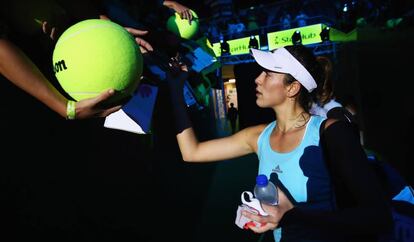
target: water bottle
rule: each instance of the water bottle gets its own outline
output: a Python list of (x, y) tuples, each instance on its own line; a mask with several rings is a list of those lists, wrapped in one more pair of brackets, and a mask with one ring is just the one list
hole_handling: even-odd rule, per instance
[(277, 205), (278, 203), (278, 194), (276, 186), (270, 181), (268, 180), (267, 176), (263, 174), (259, 174), (256, 178), (256, 184), (254, 188), (254, 195), (260, 202), (272, 205)]

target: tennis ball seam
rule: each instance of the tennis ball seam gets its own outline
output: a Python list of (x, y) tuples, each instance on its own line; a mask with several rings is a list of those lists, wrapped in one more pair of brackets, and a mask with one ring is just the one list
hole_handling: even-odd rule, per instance
[[(132, 94), (132, 93), (139, 84), (139, 80), (133, 80), (135, 75), (142, 75), (142, 56), (138, 47), (132, 35), (121, 26), (111, 21), (95, 19), (85, 20), (84, 25), (80, 25), (81, 22), (71, 26), (66, 31), (57, 42), (53, 54), (53, 65), (63, 65), (59, 62), (68, 61), (68, 68), (63, 68), (66, 66), (59, 66), (60, 69), (69, 69), (65, 72), (55, 72), (56, 77), (66, 93), (77, 101), (97, 96), (103, 91), (109, 88), (114, 88), (118, 95), (109, 102), (112, 102)], [(107, 61), (103, 61), (106, 55), (110, 57)], [(114, 68), (114, 70), (108, 72), (108, 68)], [(118, 67), (112, 65), (123, 65)], [(121, 61), (119, 64), (118, 57)], [(111, 66), (107, 65), (111, 62)]]
[(60, 45), (72, 38), (78, 35), (91, 30), (93, 29), (102, 28), (106, 28), (119, 29), (109, 24), (105, 23), (99, 23), (92, 26), (86, 27), (73, 33), (68, 35), (69, 36), (64, 36), (64, 38), (59, 40), (58, 41), (56, 46)]

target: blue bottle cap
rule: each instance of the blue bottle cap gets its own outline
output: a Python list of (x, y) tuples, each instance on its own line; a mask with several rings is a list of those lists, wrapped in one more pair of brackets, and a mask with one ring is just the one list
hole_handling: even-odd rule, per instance
[(267, 176), (263, 174), (259, 174), (256, 178), (256, 184), (260, 186), (267, 186), (268, 182), (268, 180)]

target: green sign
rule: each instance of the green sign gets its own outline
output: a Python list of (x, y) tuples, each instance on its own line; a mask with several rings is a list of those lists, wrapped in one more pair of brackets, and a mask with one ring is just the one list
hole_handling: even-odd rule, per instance
[(213, 46), (213, 50), (215, 54), (216, 58), (217, 57), (221, 56), (221, 52), (220, 43), (214, 43)]
[(267, 34), (269, 51), (270, 50), (289, 45), (292, 45), (292, 36), (295, 31), (298, 30), (300, 31), (302, 39), (302, 44), (304, 45), (318, 43), (322, 42), (320, 35), (323, 28), (323, 24), (316, 24), (303, 27), (274, 32)]
[(343, 42), (350, 41), (356, 41), (358, 36), (357, 29), (353, 29), (352, 31), (345, 33), (336, 29), (332, 28), (330, 30), (330, 40), (332, 41)]
[[(245, 38), (241, 38), (232, 40), (228, 40), (227, 43), (229, 44), (230, 50), (230, 54), (233, 55), (249, 54), (249, 47), (250, 37), (243, 37)], [(214, 43), (213, 46), (213, 51), (215, 52), (216, 56), (221, 56), (221, 52), (220, 43)], [(257, 40), (259, 44), (259, 49), (260, 47), (260, 39), (259, 35), (254, 36)]]

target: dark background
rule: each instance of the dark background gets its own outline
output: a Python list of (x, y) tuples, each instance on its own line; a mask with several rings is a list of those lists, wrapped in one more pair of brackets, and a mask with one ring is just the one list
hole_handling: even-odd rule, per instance
[[(151, 134), (141, 135), (103, 128), (103, 119), (75, 121), (65, 120), (36, 100), (1, 77), (0, 84), (0, 136), (2, 143), (0, 158), (0, 241), (25, 241), (30, 240), (53, 241), (180, 241), (258, 241), (260, 236), (251, 232), (239, 229), (234, 222), (242, 191), (252, 190), (257, 172), (257, 159), (255, 154), (218, 163), (190, 164), (182, 162), (175, 139), (168, 93), (161, 83), (154, 115)], [(355, 100), (361, 127), (364, 133), (366, 147), (375, 150), (394, 166), (413, 185), (413, 160), (411, 155), (414, 119), (411, 88), (412, 83), (413, 30), (409, 28), (402, 30), (360, 30), (358, 42), (340, 44), (335, 62), (337, 97), (345, 101), (351, 95)], [(237, 80), (238, 101), (241, 127), (269, 121), (274, 118), (269, 110), (259, 110), (255, 104), (254, 79), (258, 73), (257, 64), (241, 64), (234, 67)], [(198, 136), (202, 140), (216, 137), (214, 116), (210, 108), (203, 111), (189, 110)], [(49, 65), (52, 61), (45, 54), (41, 54), (32, 39), (24, 39), (27, 53), (56, 84)], [(251, 5), (244, 1), (237, 1), (241, 8)], [(270, 234), (261, 241), (271, 240)]]
[[(257, 158), (253, 155), (219, 163), (197, 164), (184, 163), (180, 158), (171, 123), (171, 111), (166, 90), (161, 85), (154, 117), (152, 135), (139, 135), (103, 128), (103, 120), (66, 121), (4, 79), (0, 83), (2, 109), (0, 131), (2, 140), (1, 169), (1, 217), (3, 236), (9, 235), (10, 241), (19, 241), (36, 238), (44, 240), (65, 241), (76, 241), (86, 239), (98, 241), (161, 241), (167, 239), (185, 241), (257, 241), (259, 236), (248, 231), (240, 230), (234, 223), (236, 209), (240, 202), (240, 193), (245, 190), (251, 190), (257, 170)], [(413, 114), (410, 85), (411, 63), (403, 60), (413, 55), (414, 50), (404, 32), (402, 39), (389, 41), (370, 41), (342, 45), (339, 54), (337, 70), (340, 74), (337, 86), (343, 93), (339, 92), (339, 97), (352, 94), (356, 97), (367, 147), (378, 152), (405, 176), (413, 184), (413, 166), (411, 153), (413, 129)], [(241, 125), (249, 125), (270, 120), (269, 112), (255, 108), (252, 90), (253, 77), (257, 71), (255, 64), (245, 64), (234, 67), (238, 82), (239, 108)], [(212, 116), (209, 110), (202, 112), (191, 111), (192, 118), (200, 139), (209, 139), (215, 136)], [(397, 37), (399, 33), (389, 33)]]

